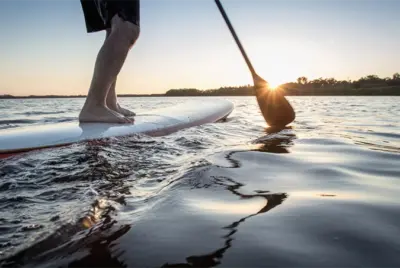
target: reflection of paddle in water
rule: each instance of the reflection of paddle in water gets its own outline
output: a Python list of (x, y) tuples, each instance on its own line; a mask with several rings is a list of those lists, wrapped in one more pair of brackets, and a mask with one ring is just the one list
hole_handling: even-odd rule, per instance
[(291, 130), (291, 127), (280, 128), (274, 127), (270, 127), (264, 130), (268, 134), (259, 138), (252, 142), (254, 144), (259, 144), (260, 146), (253, 151), (267, 152), (272, 153), (289, 153), (288, 147), (293, 145), (292, 141), (296, 138), (295, 134), (286, 130)]
[[(290, 130), (292, 127), (279, 128), (275, 128), (271, 127), (266, 129), (267, 135), (261, 137), (256, 139), (252, 143), (257, 145), (257, 147), (249, 151), (255, 151), (269, 153), (284, 154), (291, 152), (287, 149), (293, 145), (293, 141), (297, 136), (293, 133), (289, 132), (285, 133), (284, 130)], [(241, 163), (237, 160), (232, 157), (234, 154), (242, 152), (247, 152), (250, 150), (236, 150), (226, 154), (225, 158), (232, 164), (230, 167), (225, 166), (222, 168), (241, 168)], [(219, 168), (221, 166), (215, 165)]]
[(238, 196), (242, 199), (249, 199), (258, 197), (262, 197), (266, 200), (266, 204), (262, 209), (255, 213), (242, 218), (223, 228), (229, 230), (229, 233), (222, 238), (225, 240), (223, 247), (215, 251), (208, 254), (196, 256), (190, 256), (186, 258), (186, 263), (165, 264), (161, 267), (211, 267), (219, 265), (222, 259), (224, 254), (232, 245), (234, 238), (234, 234), (238, 232), (238, 228), (243, 222), (252, 217), (269, 211), (282, 203), (287, 197), (286, 193), (273, 194), (269, 194), (268, 191), (256, 191), (256, 194), (243, 194), (238, 191), (244, 185), (233, 180), (229, 178), (220, 176), (221, 177), (213, 177), (214, 183), (223, 186), (232, 193)]

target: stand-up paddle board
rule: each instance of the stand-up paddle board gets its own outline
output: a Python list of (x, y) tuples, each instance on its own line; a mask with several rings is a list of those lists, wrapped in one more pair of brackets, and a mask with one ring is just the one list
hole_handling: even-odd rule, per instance
[(42, 125), (35, 125), (3, 130), (0, 131), (0, 158), (3, 158), (20, 153), (39, 149), (63, 146), (83, 141), (88, 141), (112, 137), (125, 136), (136, 134), (144, 134), (152, 136), (161, 136), (170, 134), (179, 130), (208, 123), (212, 123), (226, 118), (232, 111), (234, 106), (231, 102), (221, 99), (210, 99), (206, 100), (199, 100), (189, 101), (166, 108), (151, 110), (149, 113), (136, 115), (134, 124), (87, 123), (72, 122), (58, 123)]

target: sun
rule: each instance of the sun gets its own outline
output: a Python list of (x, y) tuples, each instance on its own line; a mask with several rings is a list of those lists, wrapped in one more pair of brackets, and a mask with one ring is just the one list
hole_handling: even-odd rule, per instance
[(272, 90), (276, 90), (279, 86), (281, 84), (275, 83), (277, 82), (272, 82), (268, 81), (268, 89)]
[(291, 80), (288, 77), (287, 78), (285, 73), (271, 73), (270, 71), (270, 77), (266, 77), (266, 79), (268, 83), (268, 87), (270, 90), (274, 90), (278, 89), (281, 85)]
[(250, 44), (250, 52), (253, 56), (253, 62), (258, 74), (264, 78), (268, 82), (271, 89), (277, 89), (281, 85), (290, 82), (294, 82), (298, 76), (308, 73), (310, 69), (315, 68), (315, 58), (316, 51), (319, 51), (315, 44), (309, 43), (300, 44), (291, 38), (283, 39), (260, 38), (255, 42)]

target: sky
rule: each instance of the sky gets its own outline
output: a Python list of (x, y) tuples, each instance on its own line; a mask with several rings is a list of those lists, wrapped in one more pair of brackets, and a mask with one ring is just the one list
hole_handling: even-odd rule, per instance
[[(321, 77), (333, 77), (337, 79), (355, 79), (372, 74), (387, 78), (400, 71), (400, 1), (394, 0), (221, 0), (258, 74), (274, 85), (296, 80), (300, 75), (313, 79)], [(206, 89), (251, 84), (252, 80), (248, 69), (213, 0), (141, 0), (141, 35), (130, 52), (117, 81), (117, 94), (140, 94), (163, 93), (172, 88), (191, 88)], [(80, 0), (0, 0), (0, 94), (25, 95), (69, 95), (86, 94), (91, 80), (95, 59), (105, 37), (105, 32), (87, 33)]]

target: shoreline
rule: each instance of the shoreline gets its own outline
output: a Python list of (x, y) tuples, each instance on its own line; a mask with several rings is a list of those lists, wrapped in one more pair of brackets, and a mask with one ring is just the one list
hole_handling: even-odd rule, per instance
[[(288, 94), (284, 96), (289, 97), (336, 97), (351, 97), (360, 96), (369, 97), (367, 96), (374, 97), (388, 97), (392, 96), (396, 97), (400, 96), (400, 92), (399, 94), (375, 94), (377, 95), (371, 94)], [(82, 95), (53, 95), (49, 96), (45, 95), (37, 95), (33, 96), (0, 96), (0, 100), (15, 99), (57, 99), (78, 98), (85, 98), (88, 96)], [(178, 95), (174, 96), (168, 95), (139, 95), (123, 94), (117, 96), (120, 98), (143, 97), (202, 97), (255, 97), (255, 95)]]

